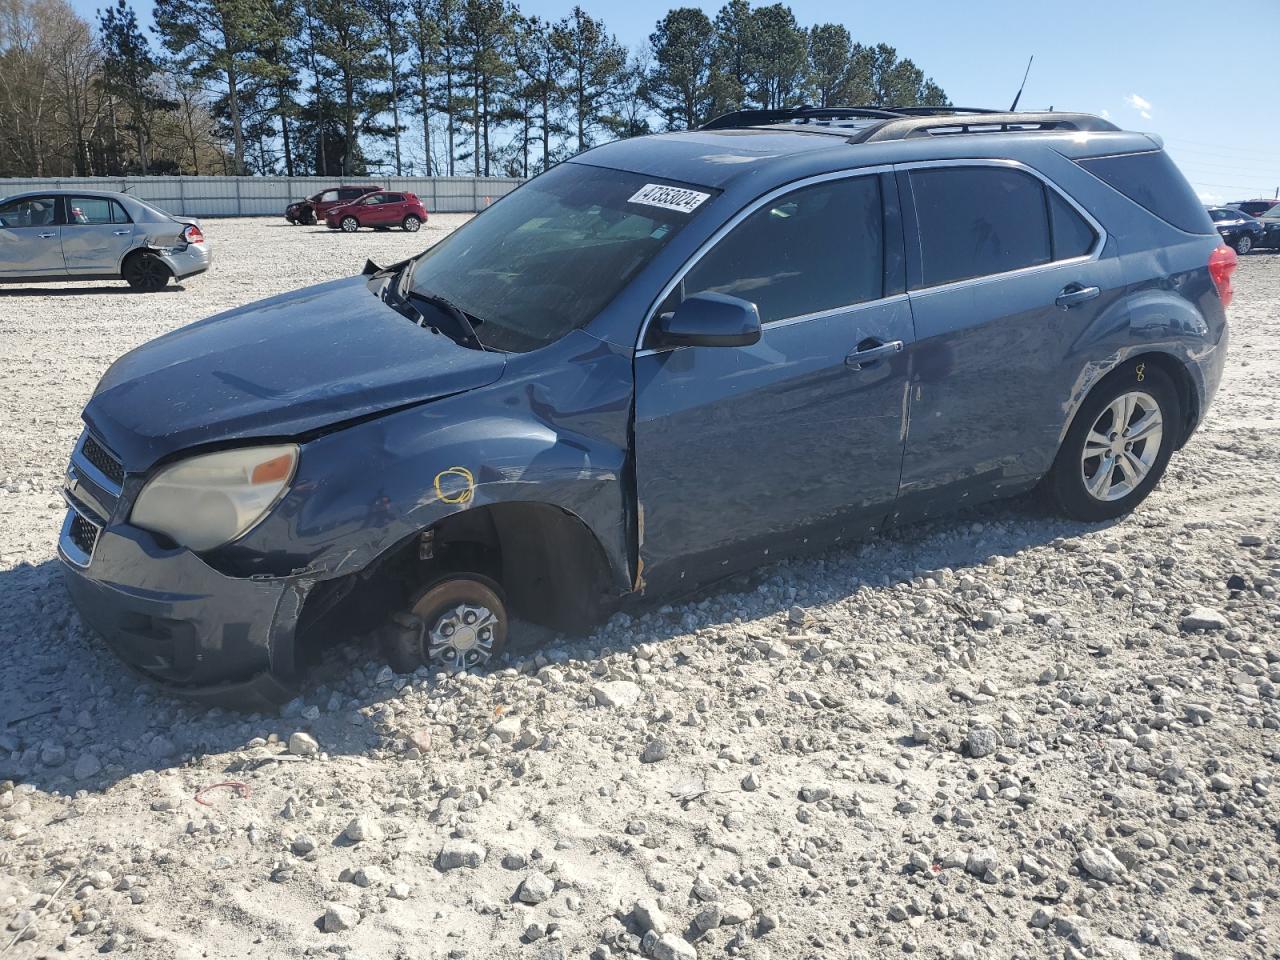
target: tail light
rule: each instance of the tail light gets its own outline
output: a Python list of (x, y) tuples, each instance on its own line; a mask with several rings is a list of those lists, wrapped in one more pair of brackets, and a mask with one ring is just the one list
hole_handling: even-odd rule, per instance
[(186, 226), (182, 233), (183, 239), (190, 244), (204, 242), (204, 236), (201, 230), (198, 226), (192, 224)]
[(1233, 296), (1231, 280), (1238, 263), (1237, 253), (1231, 248), (1224, 245), (1218, 247), (1211, 253), (1208, 263), (1208, 269), (1212, 280), (1224, 307), (1229, 305)]

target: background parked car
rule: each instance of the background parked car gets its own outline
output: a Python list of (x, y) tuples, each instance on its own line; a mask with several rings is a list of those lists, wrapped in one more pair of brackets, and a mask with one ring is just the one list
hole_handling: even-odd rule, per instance
[(1280, 205), (1280, 199), (1258, 199), (1234, 202), (1226, 204), (1227, 208), (1239, 210), (1254, 217), (1260, 217)]
[(1265, 231), (1262, 223), (1257, 219), (1237, 209), (1222, 207), (1212, 207), (1207, 209), (1219, 233), (1227, 244), (1234, 248), (1238, 254), (1243, 255), (1260, 245)]
[(1269, 249), (1280, 249), (1280, 204), (1258, 218), (1258, 222), (1263, 229), (1263, 233), (1256, 243), (1255, 247)]
[(399, 226), (407, 232), (416, 232), (427, 219), (428, 215), (424, 205), (415, 194), (402, 192), (380, 191), (362, 197), (352, 203), (330, 208), (326, 216), (326, 222), (329, 228), (352, 232), (366, 226), (378, 229), (388, 229), (393, 226)]
[(357, 186), (344, 185), (319, 192), (303, 200), (294, 202), (286, 208), (285, 219), (292, 224), (315, 224), (325, 217), (328, 211), (333, 207), (346, 204), (365, 195), (378, 190), (378, 186), (370, 185)]
[(66, 190), (22, 194), (0, 200), (0, 282), (26, 282), (56, 280), (126, 280), (135, 290), (150, 291), (164, 287), (171, 278), (183, 279), (206, 271), (212, 259), (198, 219), (176, 217), (126, 194), (102, 191)]

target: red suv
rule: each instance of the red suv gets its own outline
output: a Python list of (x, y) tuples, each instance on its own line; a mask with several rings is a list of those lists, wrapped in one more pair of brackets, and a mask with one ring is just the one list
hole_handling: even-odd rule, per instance
[(324, 218), (328, 211), (334, 207), (352, 202), (362, 196), (381, 189), (374, 185), (353, 186), (343, 185), (338, 187), (321, 191), (304, 200), (293, 202), (286, 208), (285, 218), (292, 224), (313, 224)]
[(347, 204), (330, 208), (326, 215), (326, 222), (329, 228), (352, 233), (365, 226), (383, 230), (398, 225), (408, 232), (416, 232), (427, 219), (428, 215), (424, 205), (415, 194), (402, 192), (378, 191)]

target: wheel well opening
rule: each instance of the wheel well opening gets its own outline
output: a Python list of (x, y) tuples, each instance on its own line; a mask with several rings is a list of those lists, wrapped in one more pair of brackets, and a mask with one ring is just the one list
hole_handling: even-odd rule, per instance
[(318, 584), (309, 594), (299, 615), (296, 636), (299, 656), (310, 656), (324, 648), (376, 630), (398, 612), (406, 610), (414, 590), (446, 573), (479, 573), (499, 583), (513, 616), (557, 631), (576, 632), (593, 625), (607, 608), (610, 580), (605, 552), (586, 524), (575, 515), (552, 505), (520, 502), (489, 505), (454, 514), (392, 547), (360, 572)]

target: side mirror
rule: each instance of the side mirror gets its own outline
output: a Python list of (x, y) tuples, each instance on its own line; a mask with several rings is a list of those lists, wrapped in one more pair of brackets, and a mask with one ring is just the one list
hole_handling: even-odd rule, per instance
[(745, 346), (757, 343), (761, 337), (761, 323), (756, 305), (745, 300), (713, 292), (704, 292), (690, 297), (681, 302), (673, 313), (657, 318), (656, 345), (668, 347), (688, 346), (729, 347)]

